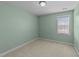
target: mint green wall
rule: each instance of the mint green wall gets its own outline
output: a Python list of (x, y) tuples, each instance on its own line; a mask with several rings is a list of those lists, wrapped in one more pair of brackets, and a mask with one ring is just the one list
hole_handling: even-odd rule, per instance
[(79, 4), (78, 4), (75, 9), (74, 12), (74, 44), (76, 48), (78, 48), (79, 51)]
[[(40, 23), (40, 31), (39, 34), (40, 32), (40, 37), (46, 38), (54, 40), (66, 42), (71, 43), (73, 43), (74, 39), (73, 30), (73, 11), (66, 11), (68, 12), (56, 13), (43, 16), (41, 16), (39, 17)], [(59, 16), (63, 16), (64, 15), (70, 15), (70, 35), (67, 35), (57, 34), (57, 28), (56, 30), (57, 26), (56, 23), (57, 21), (56, 17)]]
[(0, 5), (0, 53), (4, 52), (19, 45), (19, 44), (23, 44), (24, 42), (28, 42), (27, 41), (32, 39), (33, 38), (39, 37), (38, 36), (38, 20), (36, 19), (39, 19), (35, 16), (29, 13), (22, 9), (12, 6), (10, 6)]

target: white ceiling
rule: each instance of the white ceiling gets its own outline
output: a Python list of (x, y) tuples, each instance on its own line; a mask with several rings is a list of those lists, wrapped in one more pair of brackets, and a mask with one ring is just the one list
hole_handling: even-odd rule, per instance
[[(73, 10), (76, 5), (78, 2), (76, 1), (47, 1), (47, 5), (43, 7), (42, 7), (37, 3), (40, 1), (2, 1), (4, 2), (0, 2), (0, 3), (9, 4), (7, 5), (12, 5), (23, 8), (27, 10), (33, 14), (39, 16), (40, 15), (44, 15), (52, 13), (61, 12), (63, 11)], [(63, 9), (64, 7), (64, 10)], [(65, 8), (66, 8), (66, 9), (65, 10)]]

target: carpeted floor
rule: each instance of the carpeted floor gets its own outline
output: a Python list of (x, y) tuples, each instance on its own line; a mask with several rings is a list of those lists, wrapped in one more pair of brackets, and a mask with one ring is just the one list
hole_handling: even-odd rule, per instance
[(49, 40), (48, 42), (48, 40), (44, 40), (40, 39), (41, 40), (36, 40), (33, 42), (27, 45), (23, 46), (23, 47), (12, 52), (7, 54), (8, 55), (3, 56), (6, 57), (76, 57), (77, 56), (72, 46), (59, 43), (54, 42)]

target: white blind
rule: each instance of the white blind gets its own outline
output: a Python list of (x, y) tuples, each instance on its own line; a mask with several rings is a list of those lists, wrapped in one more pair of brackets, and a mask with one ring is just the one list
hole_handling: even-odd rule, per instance
[(62, 34), (69, 34), (69, 16), (58, 16), (57, 19), (57, 33)]

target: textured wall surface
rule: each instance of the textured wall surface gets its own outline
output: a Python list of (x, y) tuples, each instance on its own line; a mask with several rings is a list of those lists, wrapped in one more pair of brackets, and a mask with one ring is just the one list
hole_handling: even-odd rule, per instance
[(29, 13), (22, 9), (12, 6), (10, 6), (0, 5), (0, 53), (4, 52), (19, 45), (25, 43), (23, 42), (27, 42), (27, 41), (32, 39), (33, 38), (39, 37), (38, 36), (38, 17), (35, 16), (30, 13)]
[(75, 47), (79, 50), (79, 4), (78, 4), (75, 9), (74, 12), (74, 43)]
[[(54, 40), (66, 42), (71, 43), (73, 43), (74, 39), (74, 37), (73, 30), (74, 32), (73, 27), (73, 11), (67, 11), (69, 12), (64, 12), (60, 13), (50, 14), (45, 16), (41, 16), (39, 17), (40, 23), (40, 30), (39, 34), (40, 32), (40, 37), (46, 38)], [(70, 35), (60, 34), (57, 33), (57, 16), (63, 16), (64, 15), (69, 15), (70, 17)]]

